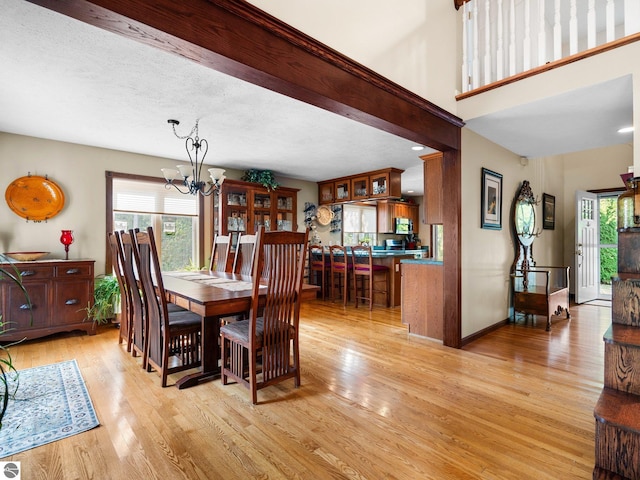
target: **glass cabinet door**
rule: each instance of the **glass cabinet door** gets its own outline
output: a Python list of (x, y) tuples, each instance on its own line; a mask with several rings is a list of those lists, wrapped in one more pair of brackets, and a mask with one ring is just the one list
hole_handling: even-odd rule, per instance
[(363, 176), (361, 177), (353, 178), (351, 182), (352, 186), (351, 197), (354, 200), (364, 199), (368, 198), (369, 194), (368, 190), (369, 178), (368, 176)]
[(276, 218), (277, 224), (276, 226), (277, 230), (281, 230), (292, 231), (294, 227), (293, 220), (294, 209), (296, 208), (294, 195), (286, 192), (275, 192), (276, 202)]
[(254, 193), (253, 208), (253, 232), (250, 233), (257, 233), (259, 226), (264, 226), (266, 231), (272, 230), (271, 212), (272, 208), (271, 194), (264, 192), (266, 193)]
[(225, 211), (227, 217), (220, 220), (225, 223), (221, 225), (223, 234), (229, 235), (233, 233), (246, 233), (247, 229), (247, 191), (244, 189), (229, 189), (226, 195), (226, 198), (220, 200), (226, 202), (226, 206)]
[(334, 199), (334, 189), (335, 185), (334, 182), (326, 182), (324, 183), (319, 183), (319, 204), (329, 204), (333, 203)]
[(388, 189), (389, 181), (389, 173), (382, 173), (378, 174), (370, 175), (370, 191), (372, 197), (384, 197), (389, 195)]
[(335, 182), (335, 196), (334, 196), (337, 201), (346, 201), (351, 200), (350, 191), (350, 180), (346, 179), (344, 180), (340, 180)]

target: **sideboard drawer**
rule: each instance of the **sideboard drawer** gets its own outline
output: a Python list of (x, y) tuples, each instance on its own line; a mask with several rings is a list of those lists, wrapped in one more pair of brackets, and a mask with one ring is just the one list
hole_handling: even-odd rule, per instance
[[(18, 265), (6, 264), (3, 268), (12, 275), (20, 275), (23, 282), (28, 282), (34, 280), (49, 279), (53, 277), (54, 273), (54, 269), (52, 266), (26, 265)], [(4, 275), (0, 275), (0, 279), (5, 280)]]
[(71, 264), (69, 265), (60, 265), (56, 267), (55, 272), (55, 276), (59, 278), (88, 277), (93, 275), (93, 266), (88, 265), (84, 264)]

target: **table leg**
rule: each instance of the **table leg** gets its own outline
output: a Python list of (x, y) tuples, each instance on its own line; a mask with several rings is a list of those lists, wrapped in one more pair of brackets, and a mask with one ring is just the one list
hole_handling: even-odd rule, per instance
[(193, 374), (187, 375), (180, 379), (176, 384), (178, 389), (188, 388), (215, 379), (220, 378), (220, 365), (219, 367), (220, 351), (219, 341), (220, 335), (220, 317), (216, 316), (202, 317), (201, 350), (201, 371)]

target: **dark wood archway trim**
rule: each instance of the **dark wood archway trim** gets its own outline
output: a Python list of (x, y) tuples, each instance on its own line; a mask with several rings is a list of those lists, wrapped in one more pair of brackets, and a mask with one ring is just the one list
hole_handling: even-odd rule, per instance
[(460, 253), (461, 163), (460, 151), (462, 122), (459, 118), (296, 30), (243, 0), (191, 0), (184, 2), (164, 0), (29, 0), (34, 3), (128, 38), (189, 59), (211, 68), (443, 152), (444, 196), (444, 233), (447, 246), (444, 270), (444, 344), (458, 349), (461, 345)]

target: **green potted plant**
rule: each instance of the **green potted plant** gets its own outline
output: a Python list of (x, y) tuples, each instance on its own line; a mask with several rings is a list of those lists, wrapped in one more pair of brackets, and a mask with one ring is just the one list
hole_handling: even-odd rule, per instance
[(245, 171), (242, 180), (244, 181), (261, 184), (265, 187), (270, 191), (277, 189), (279, 185), (274, 176), (273, 172), (269, 170), (264, 170), (250, 169)]
[(118, 283), (117, 278), (111, 275), (105, 275), (96, 278), (94, 292), (94, 300), (93, 305), (88, 305), (86, 311), (88, 317), (99, 324), (106, 324), (114, 317), (120, 304), (120, 287)]

